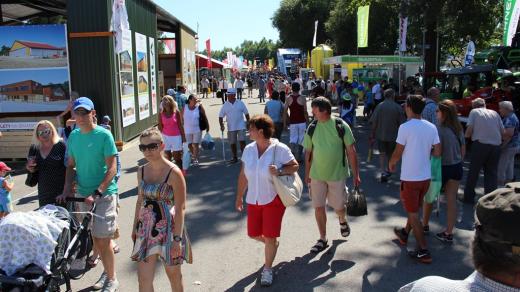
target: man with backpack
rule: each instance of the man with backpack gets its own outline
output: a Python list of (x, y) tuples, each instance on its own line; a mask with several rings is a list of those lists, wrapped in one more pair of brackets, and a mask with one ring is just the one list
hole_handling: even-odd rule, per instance
[(349, 236), (350, 228), (347, 222), (345, 210), (346, 196), (346, 178), (350, 176), (349, 164), (352, 170), (354, 187), (359, 187), (360, 183), (359, 170), (354, 138), (350, 127), (341, 119), (331, 117), (332, 107), (330, 101), (323, 97), (318, 97), (311, 102), (312, 112), (315, 118), (308, 127), (303, 144), (305, 150), (305, 180), (310, 189), (311, 198), (320, 235), (319, 241), (311, 248), (311, 252), (319, 253), (328, 247), (326, 232), (326, 224), (327, 220), (325, 207), (326, 203), (334, 209), (339, 218), (340, 232), (343, 237)]

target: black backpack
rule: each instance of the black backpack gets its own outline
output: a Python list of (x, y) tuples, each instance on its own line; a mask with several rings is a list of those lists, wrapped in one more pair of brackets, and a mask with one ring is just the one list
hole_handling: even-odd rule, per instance
[[(344, 126), (343, 125), (343, 120), (339, 118), (333, 117), (333, 118), (335, 122), (335, 126), (339, 138), (342, 142), (343, 148), (342, 154), (343, 152), (343, 166), (345, 166), (345, 153), (346, 147), (344, 142), (345, 130)], [(313, 120), (308, 127), (307, 132), (310, 138), (312, 144), (312, 137), (316, 128), (318, 120)]]

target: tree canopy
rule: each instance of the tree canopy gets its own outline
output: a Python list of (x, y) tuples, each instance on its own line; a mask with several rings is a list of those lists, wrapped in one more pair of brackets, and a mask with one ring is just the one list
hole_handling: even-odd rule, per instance
[[(248, 60), (258, 59), (262, 61), (276, 56), (276, 50), (279, 46), (279, 44), (267, 39), (263, 38), (259, 41), (254, 41), (246, 40), (239, 46), (235, 48), (231, 48), (225, 47), (221, 50), (212, 50), (211, 53), (212, 58), (222, 60), (227, 58), (227, 52), (231, 51), (238, 56), (242, 56)], [(206, 55), (207, 51), (205, 50), (200, 53)]]
[(305, 50), (312, 49), (312, 39), (314, 31), (314, 21), (318, 20), (322, 24), (318, 27), (317, 38), (317, 43), (329, 43), (333, 48), (335, 54), (357, 54), (357, 8), (364, 5), (370, 5), (368, 48), (359, 48), (359, 54), (394, 54), (398, 47), (399, 13), (408, 16), (407, 54), (422, 54), (423, 29), (426, 33), (427, 43), (433, 43), (438, 32), (440, 50), (443, 54), (458, 55), (462, 53), (466, 45), (465, 36), (470, 34), (475, 41), (478, 49), (486, 48), (492, 44), (499, 44), (503, 28), (502, 20), (503, 14), (503, 0), (417, 0), (413, 1), (391, 0), (282, 0), (280, 6), (273, 16), (272, 20), (273, 26), (279, 30), (281, 46), (301, 48)]

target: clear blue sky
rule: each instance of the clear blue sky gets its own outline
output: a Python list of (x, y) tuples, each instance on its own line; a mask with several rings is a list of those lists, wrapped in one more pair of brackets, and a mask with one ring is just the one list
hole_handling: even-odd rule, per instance
[(234, 48), (239, 45), (245, 40), (260, 41), (263, 37), (276, 41), (279, 37), (278, 31), (272, 26), (271, 19), (275, 10), (279, 8), (280, 4), (280, 0), (264, 0), (260, 1), (242, 0), (156, 0), (153, 1), (162, 7), (181, 21), (196, 31), (199, 22), (199, 50), (202, 51), (205, 47), (205, 42), (209, 37), (211, 40), (211, 50), (221, 49), (225, 46)]
[(4, 45), (9, 47), (13, 44), (14, 40), (20, 40), (44, 43), (58, 47), (65, 47), (65, 31), (63, 25), (53, 25), (49, 26), (33, 26), (0, 26), (0, 46)]

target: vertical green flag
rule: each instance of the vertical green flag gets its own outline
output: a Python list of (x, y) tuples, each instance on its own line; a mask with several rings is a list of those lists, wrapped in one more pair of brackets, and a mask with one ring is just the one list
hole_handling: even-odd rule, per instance
[(520, 16), (520, 0), (504, 0), (504, 26), (503, 45), (510, 46), (512, 42), (512, 39), (516, 31)]
[(362, 6), (358, 8), (357, 17), (357, 46), (361, 48), (362, 47), (367, 47), (368, 45), (368, 35), (369, 13), (369, 5), (365, 5), (367, 6)]

